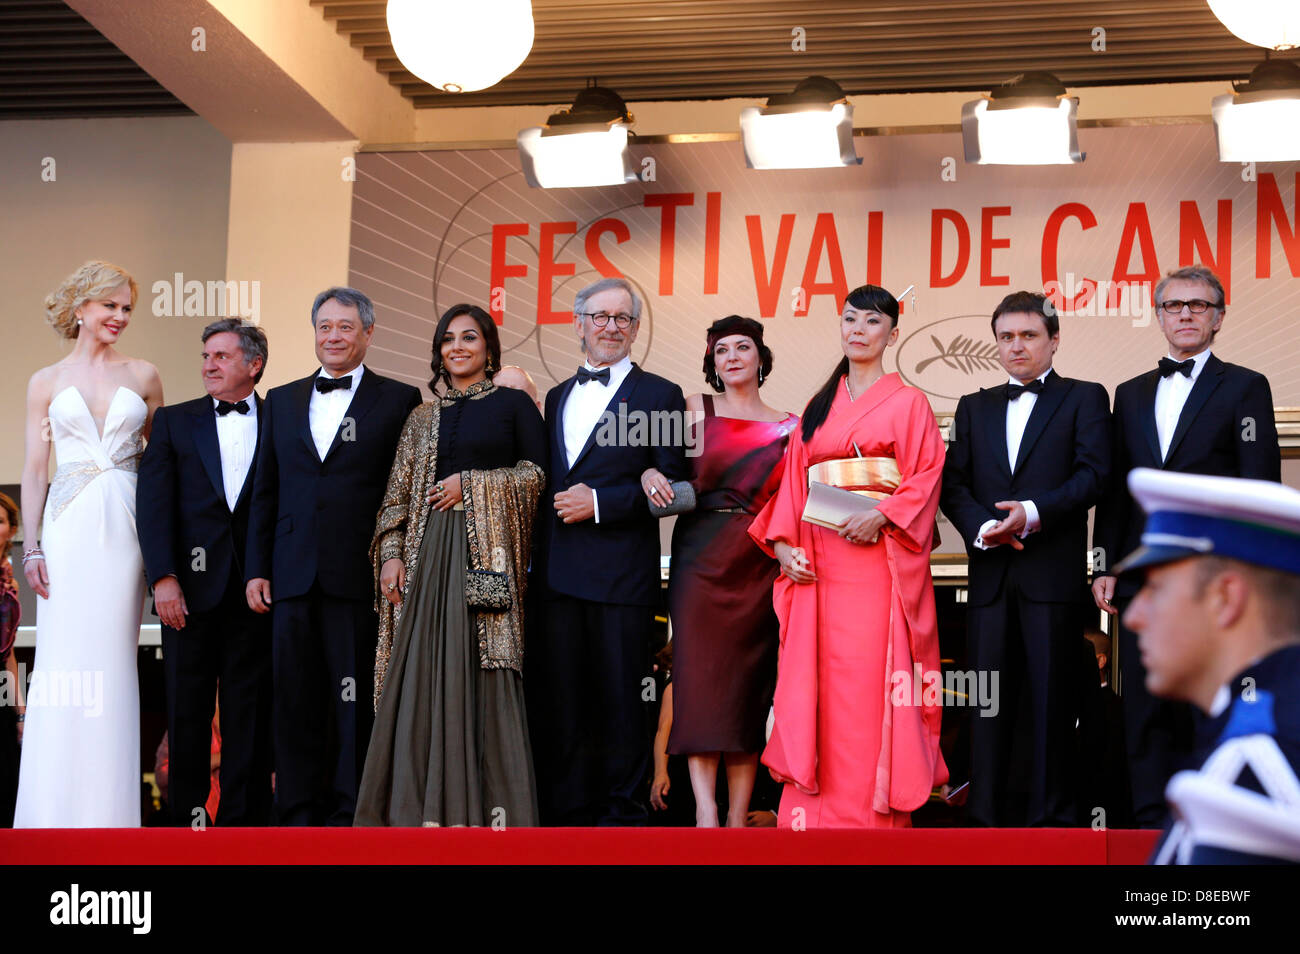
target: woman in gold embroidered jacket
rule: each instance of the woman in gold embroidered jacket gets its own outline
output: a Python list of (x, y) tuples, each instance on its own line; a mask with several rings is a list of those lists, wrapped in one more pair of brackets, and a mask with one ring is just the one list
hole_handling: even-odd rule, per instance
[(537, 825), (537, 807), (522, 684), (523, 612), (533, 524), (544, 477), (546, 438), (542, 417), (525, 393), (495, 386), (490, 377), (501, 364), (496, 324), (479, 306), (455, 305), (441, 317), (434, 334), (431, 389), (442, 394), (413, 411), (404, 427), (372, 545), (380, 623), (375, 672), (375, 720), (358, 799), (356, 825), (430, 826)]

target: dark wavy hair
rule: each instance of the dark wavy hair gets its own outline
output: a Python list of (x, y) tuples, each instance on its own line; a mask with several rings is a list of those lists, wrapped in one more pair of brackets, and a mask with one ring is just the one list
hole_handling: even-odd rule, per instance
[(489, 380), (501, 365), (501, 350), (499, 332), (491, 316), (479, 306), (464, 303), (451, 306), (441, 317), (433, 333), (431, 368), (433, 376), (429, 382), (429, 390), (434, 392), (440, 379), (449, 385), (449, 378), (442, 364), (440, 344), (452, 320), (463, 315), (467, 315), (474, 319), (486, 342), (488, 351), (486, 371)]
[(713, 351), (719, 339), (733, 335), (743, 335), (752, 339), (759, 353), (759, 388), (770, 376), (773, 365), (773, 353), (763, 342), (763, 325), (756, 320), (738, 315), (731, 315), (714, 321), (706, 333), (706, 350), (703, 362), (703, 370), (706, 383), (715, 391), (721, 393), (726, 389), (717, 382), (716, 367)]
[[(828, 379), (808, 403), (802, 416), (801, 435), (805, 443), (811, 440), (818, 428), (825, 422), (834, 399), (839, 379), (849, 371), (849, 360), (846, 354), (837, 364)], [(875, 311), (891, 318), (891, 329), (898, 327), (899, 305), (893, 295), (883, 288), (867, 284), (854, 289), (846, 297), (845, 304), (862, 311)]]

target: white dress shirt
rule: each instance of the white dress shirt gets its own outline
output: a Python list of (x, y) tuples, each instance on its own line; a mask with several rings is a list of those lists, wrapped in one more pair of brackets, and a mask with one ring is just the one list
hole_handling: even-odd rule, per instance
[(218, 399), (212, 398), (220, 457), (224, 491), (229, 510), (234, 511), (255, 455), (258, 431), (257, 422), (257, 408), (254, 392), (250, 391), (243, 400), (247, 402), (249, 409), (247, 413), (231, 411), (224, 415), (216, 414)]
[[(1014, 472), (1026, 426), (1039, 396), (1031, 391), (1026, 391), (1014, 400), (1008, 400), (1006, 415), (1006, 442), (1009, 468)], [(1039, 529), (1041, 525), (1037, 508), (1032, 500), (1020, 501), (1026, 512), (1026, 525), (1018, 535), (1022, 539)], [(974, 543), (978, 549), (991, 549), (983, 540), (984, 534), (1001, 520), (988, 520), (981, 526)], [(1009, 376), (1009, 385), (1021, 386), (1021, 382)], [(1051, 370), (1050, 366), (1037, 380), (1044, 381)]]
[[(577, 382), (570, 391), (562, 412), (563, 432), (567, 464), (571, 468), (597, 425), (610, 402), (632, 368), (631, 356), (626, 356), (609, 367), (610, 377), (608, 384), (604, 385), (597, 381)], [(593, 488), (594, 521), (599, 524), (599, 508), (597, 491)], [(600, 370), (585, 362), (586, 369), (593, 371)]]
[[(1194, 365), (1190, 378), (1177, 370), (1157, 383), (1154, 408), (1162, 462), (1166, 457), (1184, 405), (1211, 352), (1207, 349), (1192, 357)], [(1169, 360), (1176, 360), (1170, 355)]]
[[(364, 370), (364, 365), (359, 365), (347, 374), (351, 377), (351, 388), (338, 388), (324, 394), (315, 389), (314, 381), (309, 403), (309, 424), (313, 440), (320, 459), (324, 461), (355, 394)], [(317, 376), (333, 380), (332, 376), (322, 368)]]

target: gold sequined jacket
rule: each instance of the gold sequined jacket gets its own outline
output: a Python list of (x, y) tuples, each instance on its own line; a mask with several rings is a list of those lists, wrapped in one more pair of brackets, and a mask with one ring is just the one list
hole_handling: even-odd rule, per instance
[[(511, 607), (503, 612), (473, 612), (482, 669), (522, 669), (523, 652), (523, 608), (533, 523), (544, 480), (542, 469), (530, 461), (521, 461), (511, 468), (465, 471), (460, 474), (468, 543), (469, 569), (488, 569), (508, 573)], [(412, 411), (402, 431), (370, 550), (379, 619), (379, 637), (376, 650), (374, 700), (376, 707), (383, 690), (394, 634), (417, 572), (418, 557), (431, 504), (427, 501), (436, 476), (440, 407), (457, 398), (473, 398), (492, 390), (490, 383), (486, 388), (473, 387), (426, 403)], [(402, 558), (406, 577), (402, 603), (395, 606), (382, 595), (379, 579), (384, 561), (396, 557)]]

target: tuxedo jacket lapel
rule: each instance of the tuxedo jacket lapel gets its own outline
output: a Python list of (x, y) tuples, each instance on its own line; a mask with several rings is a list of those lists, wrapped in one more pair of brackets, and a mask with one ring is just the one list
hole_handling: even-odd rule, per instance
[(1033, 447), (1062, 403), (1070, 387), (1053, 370), (1045, 379), (1044, 388), (1038, 395), (1025, 427), (1019, 446), (1013, 474), (1019, 471)]
[[(611, 413), (612, 408), (616, 414), (618, 404), (628, 401), (635, 388), (636, 384), (644, 373), (637, 365), (633, 364), (630, 370), (617, 390), (608, 401), (605, 409), (588, 436), (581, 451), (569, 469), (570, 473), (576, 469), (590, 451), (594, 444), (603, 422), (605, 414)], [(583, 386), (590, 387), (597, 386), (595, 382), (590, 382)], [(562, 448), (563, 444), (562, 412), (561, 416), (561, 430)]]
[(1006, 423), (1008, 399), (1008, 387), (1006, 384), (981, 392), (987, 405), (987, 412), (983, 416), (987, 442), (999, 472), (1006, 481), (1010, 481), (1012, 472), (1007, 450), (1007, 440)]
[(1145, 375), (1140, 383), (1140, 401), (1137, 410), (1139, 417), (1139, 424), (1147, 444), (1153, 467), (1163, 466), (1155, 414), (1155, 398), (1160, 376), (1159, 371), (1152, 370)]
[[(224, 503), (226, 498), (219, 440), (216, 428), (216, 415), (209, 399), (205, 399), (192, 411), (194, 439), (197, 451), (218, 498)], [(236, 510), (251, 492), (258, 455), (256, 449), (236, 503)], [(263, 402), (255, 392), (253, 398), (257, 414), (257, 433), (255, 447), (260, 450), (263, 428)]]
[[(255, 451), (236, 502), (235, 508), (237, 511), (251, 493), (254, 481), (259, 454)], [(264, 415), (263, 410), (263, 403), (259, 395), (254, 392), (253, 399), (257, 414), (257, 432), (255, 442), (255, 447), (260, 449), (263, 430)]]
[(295, 425), (313, 457), (317, 460), (321, 460), (311, 431), (309, 408), (315, 379), (319, 372), (297, 382), (294, 403)]
[(353, 429), (359, 427), (361, 419), (373, 408), (379, 397), (379, 382), (373, 371), (367, 368), (358, 382), (351, 402), (345, 412), (325, 457), (325, 461), (338, 449), (343, 440), (343, 435), (350, 422)]
[(556, 410), (552, 420), (548, 422), (552, 431), (553, 445), (558, 456), (553, 457), (552, 465), (557, 472), (561, 470), (567, 473), (569, 468), (567, 462), (567, 449), (564, 428), (564, 413), (567, 402), (576, 384), (576, 377), (571, 377), (560, 385), (561, 393), (556, 405)]
[(1197, 378), (1180, 413), (1165, 461), (1171, 460), (1176, 452), (1180, 443), (1189, 430), (1193, 421), (1222, 381), (1224, 370), (1223, 362), (1212, 354), (1206, 360), (1205, 366)]
[(193, 433), (196, 449), (217, 496), (224, 501), (225, 495), (223, 474), (221, 464), (219, 443), (216, 430), (215, 413), (210, 398), (204, 398), (191, 412), (193, 423)]

